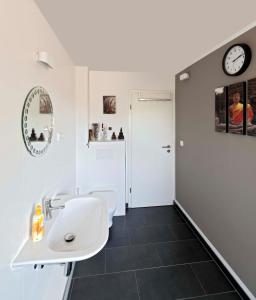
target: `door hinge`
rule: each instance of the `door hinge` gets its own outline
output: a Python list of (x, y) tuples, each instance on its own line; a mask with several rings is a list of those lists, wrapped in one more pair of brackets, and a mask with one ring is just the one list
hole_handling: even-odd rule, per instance
[(129, 190), (130, 194), (132, 193), (132, 190), (131, 186)]
[(130, 110), (132, 110), (132, 105), (130, 103)]

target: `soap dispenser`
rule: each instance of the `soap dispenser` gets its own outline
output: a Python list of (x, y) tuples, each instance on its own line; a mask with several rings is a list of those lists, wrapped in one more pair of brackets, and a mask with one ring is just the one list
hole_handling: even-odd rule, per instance
[(32, 218), (32, 241), (35, 242), (42, 240), (44, 233), (44, 216), (42, 212), (42, 207), (39, 203), (35, 205), (34, 214)]

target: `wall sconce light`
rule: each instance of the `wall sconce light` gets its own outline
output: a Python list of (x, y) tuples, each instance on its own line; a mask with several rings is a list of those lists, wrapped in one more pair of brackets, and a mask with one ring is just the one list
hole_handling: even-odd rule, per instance
[(38, 51), (36, 54), (36, 61), (43, 64), (48, 67), (53, 69), (53, 65), (52, 60), (48, 53), (49, 52), (43, 51)]
[(188, 80), (190, 78), (190, 74), (186, 72), (187, 73), (182, 73), (179, 77), (180, 81)]
[(218, 95), (225, 93), (224, 92), (224, 87), (220, 87), (215, 89), (215, 94)]

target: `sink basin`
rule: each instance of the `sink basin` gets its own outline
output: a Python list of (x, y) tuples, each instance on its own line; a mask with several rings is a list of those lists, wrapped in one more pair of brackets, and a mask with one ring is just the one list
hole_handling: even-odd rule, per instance
[(77, 261), (87, 259), (95, 255), (103, 248), (107, 241), (109, 232), (108, 227), (108, 212), (106, 204), (103, 200), (95, 197), (85, 196), (81, 197), (75, 197), (70, 199), (65, 202), (65, 209), (54, 211), (52, 220), (46, 221), (46, 225), (45, 229), (46, 233), (42, 241), (34, 243), (29, 239), (14, 260), (12, 266), (18, 266), (30, 264), (40, 264), (61, 263)]
[[(100, 240), (101, 240), (105, 230), (104, 225), (104, 216), (105, 212), (101, 204), (101, 199), (89, 197), (87, 198), (75, 198), (65, 204), (65, 209), (61, 210), (48, 235), (48, 243), (50, 248), (55, 251), (63, 251), (67, 252), (72, 251), (79, 251), (90, 248), (97, 247)], [(65, 241), (65, 236), (71, 233), (74, 237), (73, 241), (69, 242)]]

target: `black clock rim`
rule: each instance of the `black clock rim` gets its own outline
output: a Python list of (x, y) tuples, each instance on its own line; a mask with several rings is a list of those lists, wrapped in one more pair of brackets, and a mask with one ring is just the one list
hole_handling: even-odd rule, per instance
[[(229, 76), (234, 76), (232, 77), (238, 76), (245, 72), (248, 67), (250, 64), (252, 56), (251, 48), (247, 44), (243, 43), (238, 43), (229, 47), (226, 51), (223, 58), (222, 63), (222, 68), (225, 74)], [(237, 47), (235, 46), (239, 46), (242, 47), (245, 53), (245, 59), (244, 63), (242, 67), (237, 73), (233, 74), (228, 73), (225, 67), (225, 61), (227, 56), (229, 52), (232, 48)]]

